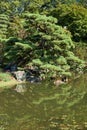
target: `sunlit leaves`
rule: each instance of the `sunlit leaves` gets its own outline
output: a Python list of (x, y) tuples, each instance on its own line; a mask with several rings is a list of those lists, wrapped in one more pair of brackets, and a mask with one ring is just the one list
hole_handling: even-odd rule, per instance
[(34, 65), (42, 65), (44, 63), (39, 59), (33, 59), (32, 62)]
[(9, 24), (9, 16), (4, 14), (0, 14), (0, 38), (3, 38), (1, 39), (6, 38), (8, 26)]
[(66, 65), (67, 64), (67, 60), (62, 56), (61, 56), (57, 59), (56, 60), (59, 65), (64, 65), (65, 64)]
[(33, 49), (34, 46), (30, 43), (30, 44), (23, 43), (17, 42), (16, 41), (15, 45), (20, 47), (25, 50), (29, 50)]

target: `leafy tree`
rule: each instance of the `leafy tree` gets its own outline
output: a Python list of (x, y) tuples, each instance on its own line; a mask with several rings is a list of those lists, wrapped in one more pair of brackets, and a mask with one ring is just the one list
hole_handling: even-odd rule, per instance
[[(51, 76), (56, 75), (54, 76), (61, 75), (71, 75), (70, 70), (72, 68), (81, 67), (83, 66), (83, 62), (75, 56), (72, 50), (75, 47), (70, 37), (70, 33), (68, 31), (57, 25), (56, 26), (57, 20), (57, 19), (50, 16), (48, 17), (44, 15), (25, 13), (23, 15), (24, 20), (22, 24), (23, 24), (25, 31), (27, 35), (25, 37), (21, 37), (21, 39), (17, 37), (17, 40), (13, 42), (14, 44), (10, 47), (12, 48), (6, 48), (5, 59), (9, 60), (14, 59), (16, 59), (17, 62), (21, 62), (19, 63), (20, 67), (22, 65), (33, 66), (33, 67), (37, 66), (42, 76), (44, 75)], [(8, 45), (9, 45), (11, 41), (8, 41)]]
[(87, 38), (87, 9), (84, 8), (84, 7), (77, 5), (69, 5), (71, 6), (65, 5), (59, 5), (57, 8), (52, 11), (50, 15), (51, 15), (57, 18), (58, 20), (58, 24), (64, 26), (62, 27), (66, 26), (68, 30), (72, 33), (73, 37), (76, 41), (79, 41), (80, 39), (84, 39), (83, 40)]

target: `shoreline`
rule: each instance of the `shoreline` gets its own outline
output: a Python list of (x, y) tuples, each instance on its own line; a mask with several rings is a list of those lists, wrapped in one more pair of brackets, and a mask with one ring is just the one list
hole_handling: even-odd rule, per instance
[[(0, 81), (0, 89), (10, 88), (14, 86), (15, 85), (23, 83), (27, 83), (27, 81), (22, 81), (20, 82), (13, 78), (14, 79), (10, 78), (12, 79), (8, 81)], [(76, 77), (75, 76), (74, 80), (80, 77), (82, 75), (80, 75)], [(86, 78), (87, 73), (83, 74), (85, 75)]]
[(17, 80), (10, 80), (12, 81), (3, 82), (5, 81), (0, 81), (0, 88), (10, 88), (10, 87), (19, 83)]
[(14, 86), (12, 85), (15, 85), (23, 83), (28, 83), (26, 81), (22, 81), (20, 82), (15, 79), (12, 80), (4, 82), (6, 81), (0, 81), (0, 89), (10, 88)]

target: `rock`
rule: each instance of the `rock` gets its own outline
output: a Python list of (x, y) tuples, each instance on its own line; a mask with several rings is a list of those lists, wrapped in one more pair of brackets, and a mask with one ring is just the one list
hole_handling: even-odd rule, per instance
[(10, 66), (10, 71), (12, 72), (17, 71), (17, 66), (18, 65), (14, 64)]
[(26, 72), (24, 71), (17, 71), (12, 73), (15, 77), (17, 80), (17, 81), (21, 82), (22, 81), (26, 81)]
[(56, 80), (55, 82), (54, 80), (54, 84), (58, 86), (63, 84), (66, 83), (60, 80)]
[(30, 81), (32, 83), (36, 82), (40, 82), (42, 80), (38, 77), (36, 77), (32, 76), (28, 78), (27, 81)]

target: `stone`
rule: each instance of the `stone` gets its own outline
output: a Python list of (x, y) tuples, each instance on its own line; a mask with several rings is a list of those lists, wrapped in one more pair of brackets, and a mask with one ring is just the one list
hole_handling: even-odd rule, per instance
[(27, 81), (32, 82), (30, 83), (40, 82), (41, 81), (40, 77), (36, 77), (32, 76), (28, 78)]
[(21, 82), (22, 81), (26, 81), (26, 72), (24, 71), (17, 71), (12, 73), (14, 74), (14, 75), (17, 80), (17, 81)]
[(17, 71), (17, 65), (15, 64), (10, 66), (10, 70), (11, 72), (16, 71)]
[(64, 84), (64, 82), (60, 80), (56, 80), (55, 82), (54, 80), (54, 84), (58, 86)]

